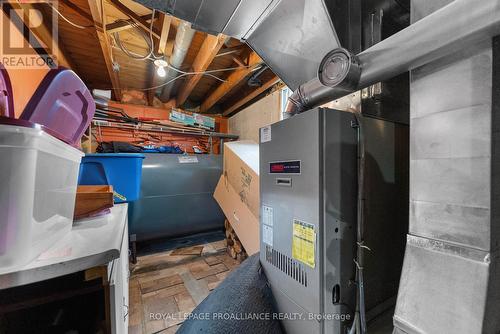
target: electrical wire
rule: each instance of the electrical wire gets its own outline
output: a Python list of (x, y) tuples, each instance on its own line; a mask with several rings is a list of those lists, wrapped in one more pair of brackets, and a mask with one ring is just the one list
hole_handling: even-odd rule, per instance
[[(94, 27), (93, 25), (85, 26), (77, 24), (73, 22), (67, 18), (55, 7), (50, 3), (48, 2), (42, 2), (42, 3), (47, 5), (53, 9), (61, 18), (69, 24), (77, 28), (81, 29), (85, 29), (89, 28)], [(22, 7), (23, 4), (19, 1), (21, 0), (16, 0), (17, 3)]]
[[(119, 32), (118, 31), (113, 33), (114, 41), (115, 39), (116, 44), (120, 50), (126, 54), (127, 56), (136, 60), (149, 60), (153, 53), (153, 42), (149, 35), (142, 29), (138, 28), (137, 24), (133, 23), (131, 24), (142, 38), (143, 38), (147, 45), (148, 50), (146, 55), (140, 55), (127, 49), (122, 43)], [(114, 21), (117, 22), (128, 22), (128, 21), (121, 19)]]
[(238, 66), (236, 67), (219, 69), (202, 71), (188, 72), (183, 71), (175, 68), (168, 64), (167, 66), (172, 69), (180, 73), (185, 74), (191, 74), (195, 75), (200, 74), (206, 74), (220, 72), (236, 70), (246, 68), (252, 67), (253, 65)]
[[(149, 60), (153, 61), (158, 59), (162, 59), (164, 57), (155, 55), (154, 51), (153, 30), (153, 24), (156, 11), (154, 8), (152, 11), (149, 30), (149, 38), (148, 40), (142, 28), (134, 22), (131, 25), (137, 30), (139, 30), (141, 35), (146, 42), (148, 47), (148, 51), (147, 55), (141, 55), (129, 50), (124, 47), (122, 43), (118, 32), (113, 33), (113, 36), (119, 49), (132, 59), (143, 61), (144, 60)], [(235, 70), (237, 69), (250, 67), (251, 65), (246, 66), (242, 66), (224, 69), (206, 71), (188, 72), (178, 69), (174, 67), (167, 62), (167, 67), (179, 73), (189, 75), (206, 75), (211, 77), (221, 82), (225, 82), (227, 81), (214, 75), (210, 73), (212, 73)], [(158, 88), (160, 87), (151, 87), (147, 90)], [(114, 22), (121, 21), (126, 21), (124, 20), (118, 20)]]
[[(211, 73), (229, 71), (251, 67), (249, 66), (241, 66), (229, 68), (213, 70), (206, 71), (188, 72), (178, 69), (172, 66), (167, 62), (166, 67), (175, 71), (182, 74), (191, 75), (206, 75), (211, 77), (221, 82), (225, 82), (227, 81)], [(161, 59), (161, 57), (156, 57), (152, 52), (148, 58), (148, 56), (141, 55), (125, 48), (121, 42), (118, 36), (114, 36), (117, 46), (112, 46), (112, 47), (120, 50), (125, 53), (130, 57), (135, 60), (141, 61), (146, 60), (150, 60), (154, 62), (155, 59), (150, 57), (152, 56), (157, 59)], [(151, 48), (149, 52), (153, 51), (151, 50)]]
[(114, 87), (108, 88), (102, 88), (100, 89), (107, 90), (113, 90), (118, 89), (133, 90), (146, 91), (160, 88), (169, 84), (189, 74), (182, 74), (164, 83), (152, 87), (144, 88), (129, 88), (131, 87), (125, 88), (112, 88)]
[(151, 54), (154, 59), (160, 59), (163, 57), (161, 56), (156, 56), (154, 52), (154, 48), (153, 33), (153, 25), (155, 17), (156, 11), (157, 10), (153, 8), (152, 10), (151, 19), (149, 30), (149, 35), (152, 46), (153, 45)]
[[(148, 49), (147, 55), (141, 55), (129, 50), (123, 45), (118, 32), (112, 33), (117, 46), (113, 46), (113, 48), (118, 48), (128, 56), (133, 59), (138, 60), (150, 60), (152, 61), (163, 58), (154, 54), (153, 25), (156, 12), (155, 8), (152, 11), (148, 36), (141, 27), (135, 22), (130, 23), (129, 21), (122, 19), (116, 20), (115, 22), (123, 21), (131, 25), (136, 29), (146, 42)], [(160, 88), (169, 84), (176, 80), (188, 75), (207, 75), (221, 82), (225, 82), (227, 81), (211, 73), (215, 73), (236, 70), (253, 66), (251, 65), (204, 71), (187, 72), (176, 68), (167, 63), (167, 67), (181, 74), (175, 78), (164, 83), (156, 86), (145, 88), (127, 88), (130, 89), (141, 90), (146, 91)], [(73, 22), (67, 18), (54, 6), (51, 3), (43, 2), (50, 7), (65, 21), (69, 24), (77, 28), (82, 29), (93, 28), (94, 25), (83, 26)], [(21, 2), (17, 0), (17, 1), (21, 6)], [(109, 88), (113, 90), (117, 88)]]
[[(118, 32), (113, 33), (114, 39), (118, 48), (128, 56), (133, 59), (138, 60), (149, 60), (153, 61), (157, 59), (161, 59), (163, 57), (155, 55), (154, 50), (153, 27), (156, 10), (152, 9), (150, 24), (148, 35), (141, 28), (137, 23), (128, 21), (121, 19), (114, 21), (118, 22), (122, 21), (132, 25), (139, 33), (146, 43), (148, 48), (147, 55), (141, 55), (129, 50), (123, 45)], [(221, 82), (227, 82), (223, 79), (211, 73), (213, 73), (236, 70), (238, 69), (251, 67), (250, 65), (214, 70), (190, 72), (183, 71), (174, 67), (167, 63), (167, 67), (181, 74), (172, 80), (160, 85), (148, 88), (136, 89), (137, 90), (148, 90), (160, 88), (186, 75), (207, 75)], [(89, 26), (82, 26), (70, 21), (52, 5), (50, 3), (46, 3), (68, 23), (73, 26), (82, 29), (94, 27), (93, 25)], [(113, 48), (117, 48), (114, 45)]]
[(186, 72), (176, 68), (167, 63), (167, 67), (182, 74), (189, 75), (206, 75), (211, 77), (217, 80), (222, 82), (226, 82), (227, 80), (222, 79), (216, 76), (211, 74), (212, 73), (222, 72), (226, 71), (230, 71), (244, 68), (248, 68), (252, 66), (253, 65), (242, 66), (213, 70), (204, 71)]
[(228, 68), (213, 70), (197, 72), (186, 72), (179, 70), (181, 73), (180, 75), (166, 82), (156, 86), (144, 88), (135, 88), (131, 87), (119, 88), (110, 87), (106, 88), (101, 88), (99, 89), (108, 90), (117, 90), (119, 89), (132, 90), (147, 91), (160, 88), (169, 84), (183, 77), (188, 75), (207, 74), (218, 72), (228, 71), (235, 70), (243, 68), (247, 68), (251, 66), (240, 66), (236, 67)]
[(126, 22), (135, 28), (135, 30), (139, 32), (139, 35), (143, 38), (147, 45), (148, 50), (146, 55), (141, 55), (129, 50), (125, 48), (121, 41), (120, 36), (118, 31), (112, 34), (119, 49), (132, 59), (143, 61), (144, 60), (153, 60), (160, 59), (163, 57), (155, 55), (154, 50), (153, 27), (156, 10), (152, 9), (149, 29), (146, 33), (144, 28), (133, 21), (133, 18), (128, 15), (131, 20), (132, 18), (132, 24), (128, 21), (123, 19), (119, 19), (114, 22)]
[(355, 115), (357, 126), (357, 151), (358, 162), (357, 171), (358, 180), (357, 199), (357, 226), (356, 231), (357, 249), (356, 258), (353, 260), (356, 266), (356, 281), (357, 285), (356, 306), (355, 316), (351, 327), (348, 333), (351, 334), (366, 334), (367, 330), (366, 323), (366, 314), (365, 303), (363, 266), (364, 264), (364, 249), (371, 250), (364, 243), (364, 180), (365, 158), (365, 152), (363, 124), (362, 114), (358, 110), (352, 109), (348, 109)]
[[(154, 55), (153, 26), (156, 10), (153, 8), (151, 19), (149, 32), (149, 36), (145, 35), (143, 30), (134, 22), (131, 23), (125, 20), (121, 19), (114, 21), (117, 22), (124, 21), (136, 28), (145, 40), (149, 50), (146, 56), (138, 54), (125, 48), (121, 42), (118, 32), (113, 33), (113, 36), (119, 49), (132, 59), (139, 60), (149, 60), (153, 61), (157, 59), (161, 59), (163, 57)], [(175, 68), (167, 63), (167, 67), (182, 74), (189, 75), (196, 75), (200, 74), (209, 76), (219, 81), (224, 82), (227, 81), (223, 79), (211, 74), (212, 73), (235, 70), (242, 68), (247, 68), (251, 65), (230, 68), (206, 71), (186, 72)], [(83, 29), (93, 28), (94, 25), (83, 26), (73, 22), (67, 18), (55, 7), (51, 3), (43, 2), (50, 7), (65, 21), (76, 28)], [(135, 89), (138, 90), (149, 90), (162, 87), (171, 82), (169, 82), (158, 86), (141, 89)], [(22, 5), (20, 1), (16, 0), (18, 4)], [(175, 79), (182, 77), (183, 76), (179, 76)], [(114, 45), (113, 48), (117, 48)]]
[(80, 25), (73, 22), (67, 18), (54, 6), (50, 3), (47, 2), (46, 4), (50, 7), (65, 21), (69, 24), (79, 29), (84, 29), (93, 28), (94, 26), (95, 25), (90, 25), (86, 26)]

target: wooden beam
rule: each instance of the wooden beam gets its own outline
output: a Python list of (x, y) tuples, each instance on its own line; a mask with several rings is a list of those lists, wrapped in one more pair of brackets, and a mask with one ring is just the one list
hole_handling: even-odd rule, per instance
[[(155, 45), (158, 54), (166, 54), (166, 48), (167, 42), (172, 20), (172, 16), (161, 13), (160, 17), (161, 23), (161, 32), (159, 41)], [(150, 74), (151, 78), (150, 83), (150, 87), (154, 87), (160, 84), (160, 79), (157, 74), (155, 66), (153, 63), (150, 65), (151, 69)], [(147, 91), (147, 100), (149, 105), (151, 106), (153, 105), (154, 97), (157, 89), (151, 89)]]
[(231, 54), (240, 53), (246, 46), (245, 44), (241, 44), (233, 47), (227, 47), (220, 50), (220, 52), (214, 57), (219, 57)]
[(165, 54), (165, 50), (167, 43), (170, 29), (172, 20), (172, 16), (161, 13), (161, 28), (160, 39), (158, 43), (157, 53), (161, 54)]
[(244, 67), (233, 72), (227, 77), (226, 81), (220, 84), (205, 100), (200, 107), (200, 112), (202, 113), (207, 111), (221, 99), (225, 95), (228, 93), (250, 74), (255, 68), (263, 62), (255, 52), (251, 52), (248, 58), (248, 67)]
[(245, 96), (241, 99), (228, 108), (223, 112), (223, 116), (227, 116), (234, 112), (235, 111), (261, 94), (267, 90), (280, 81), (280, 79), (276, 76), (274, 76), (274, 77), (267, 81), (261, 86), (256, 89), (249, 94)]
[[(217, 36), (207, 35), (191, 67), (190, 72), (201, 72), (206, 71), (209, 66), (220, 49), (224, 44), (227, 37), (224, 35), (220, 34)], [(189, 77), (180, 88), (177, 97), (177, 106), (182, 105), (187, 99), (204, 74), (196, 74)]]
[(93, 19), (91, 15), (90, 15), (82, 9), (73, 3), (69, 0), (62, 0), (62, 4), (63, 3), (68, 7), (78, 14), (86, 19), (91, 23), (93, 23)]
[(238, 56), (236, 55), (232, 55), (231, 57), (234, 62), (240, 66), (246, 66), (245, 62)]
[[(122, 21), (122, 20), (115, 22), (114, 22), (107, 24), (106, 29), (108, 33), (112, 33), (130, 29), (131, 28), (134, 21), (133, 19), (130, 19)], [(146, 14), (139, 17), (143, 19), (143, 20), (149, 24), (150, 24), (151, 20), (151, 14)], [(155, 12), (155, 21), (159, 16), (159, 12)]]
[(164, 52), (165, 56), (170, 57), (172, 55), (174, 46), (175, 44), (175, 40), (172, 39), (167, 41), (166, 46)]
[[(149, 81), (148, 87), (155, 87), (157, 81), (156, 77), (157, 77), (155, 66), (156, 65), (152, 64), (150, 66), (149, 75), (151, 79)], [(149, 106), (153, 106), (154, 98), (154, 97), (156, 93), (156, 89), (154, 88), (146, 91), (146, 99)]]
[(120, 102), (122, 95), (121, 88), (118, 73), (113, 70), (112, 50), (110, 44), (106, 30), (106, 15), (104, 11), (104, 4), (101, 2), (105, 0), (88, 0), (89, 6), (96, 30), (96, 33), (99, 41), (106, 66), (107, 70), (113, 89), (113, 94), (116, 100)]
[[(150, 30), (150, 24), (144, 19), (118, 0), (110, 0), (111, 3), (120, 11), (132, 19), (133, 21), (144, 29), (148, 31)], [(158, 39), (160, 39), (161, 31), (160, 33), (157, 29), (153, 28), (153, 30), (152, 34)]]

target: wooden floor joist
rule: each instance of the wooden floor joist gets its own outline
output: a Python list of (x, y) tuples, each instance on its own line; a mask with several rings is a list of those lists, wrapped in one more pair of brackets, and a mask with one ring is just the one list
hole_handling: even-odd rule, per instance
[(121, 89), (118, 73), (113, 70), (112, 50), (110, 44), (106, 30), (106, 17), (105, 13), (100, 10), (104, 11), (104, 5), (100, 2), (105, 0), (88, 0), (89, 6), (94, 22), (94, 24), (99, 41), (109, 77), (112, 84), (114, 98), (118, 101), (121, 101), (122, 94)]
[[(126, 30), (132, 28), (134, 21), (133, 19), (127, 19), (129, 20), (113, 22), (108, 24), (107, 23), (106, 29), (108, 33), (112, 33), (121, 31)], [(147, 23), (150, 24), (152, 18), (150, 13), (146, 15), (142, 15), (139, 17)], [(156, 12), (154, 19), (155, 20), (160, 16), (160, 12)]]
[[(150, 24), (144, 19), (118, 0), (110, 0), (110, 3), (114, 6), (120, 11), (129, 17), (137, 24), (147, 31), (149, 31), (150, 27)], [(157, 38), (160, 39), (161, 31), (160, 33), (157, 29), (153, 28), (152, 31), (152, 35)]]
[(93, 23), (93, 19), (92, 16), (69, 0), (62, 0), (62, 3), (66, 6), (71, 9), (76, 13), (83, 17), (92, 24)]
[[(217, 35), (219, 36), (207, 35), (193, 63), (190, 72), (205, 72), (223, 45), (227, 37), (221, 34)], [(176, 101), (177, 106), (181, 106), (186, 100), (202, 77), (204, 74), (196, 74), (190, 76), (179, 89)]]
[(255, 98), (267, 90), (280, 81), (280, 79), (276, 76), (274, 76), (274, 77), (264, 83), (259, 87), (253, 91), (249, 94), (245, 96), (237, 102), (228, 108), (223, 112), (223, 116), (227, 116), (231, 114), (239, 108), (241, 107)]
[[(168, 37), (172, 21), (172, 16), (161, 13), (160, 15), (161, 27), (160, 38), (156, 44), (155, 42), (155, 53), (162, 55), (166, 55), (166, 49)], [(155, 87), (159, 85), (161, 81), (156, 71), (156, 66), (151, 62), (151, 72), (150, 87)], [(147, 101), (150, 106), (152, 106), (156, 90), (155, 88), (147, 91)]]
[[(59, 41), (52, 40), (51, 25), (30, 27), (30, 39), (41, 56), (45, 58), (44, 47), (49, 55), (58, 55), (58, 61), (48, 67), (54, 68), (58, 65), (71, 68), (77, 73), (90, 89), (111, 90), (113, 100), (120, 101), (124, 100), (170, 110), (178, 107), (207, 112), (215, 106), (222, 112), (236, 104), (246, 103), (237, 101), (250, 93), (257, 87), (250, 87), (244, 83), (263, 63), (257, 54), (245, 43), (222, 34), (215, 36), (199, 30), (195, 33), (180, 69), (192, 73), (177, 82), (175, 91), (167, 103), (159, 103), (154, 94), (159, 90), (150, 87), (160, 87), (163, 82), (157, 75), (157, 68), (152, 62), (162, 56), (168, 63), (173, 52), (178, 26), (184, 21), (171, 15), (136, 4), (131, 0), (61, 0), (57, 8), (64, 17), (59, 17), (58, 30)], [(154, 57), (144, 60), (134, 59), (116, 44), (114, 33), (122, 32), (122, 41), (127, 49), (142, 55), (150, 51), (149, 41), (144, 40), (139, 31), (148, 34), (152, 27)], [(44, 17), (50, 17), (50, 5), (34, 5), (24, 1), (8, 1), (4, 7), (25, 8), (32, 8), (43, 11)], [(225, 70), (211, 77), (204, 72), (211, 70)], [(264, 82), (271, 76), (267, 75), (259, 76), (260, 80)], [(28, 11), (16, 14), (22, 16), (30, 15)], [(257, 100), (262, 94), (254, 98), (250, 102)], [(51, 50), (44, 46), (54, 46)], [(233, 113), (242, 108), (238, 108), (234, 111), (228, 110)], [(218, 77), (223, 83), (216, 81)], [(27, 26), (22, 31), (29, 30)]]
[(261, 59), (255, 52), (251, 52), (248, 58), (247, 67), (242, 68), (234, 71), (227, 77), (226, 81), (220, 84), (205, 100), (201, 105), (200, 112), (206, 112), (219, 101), (222, 97), (228, 93), (250, 74), (256, 67), (262, 63)]

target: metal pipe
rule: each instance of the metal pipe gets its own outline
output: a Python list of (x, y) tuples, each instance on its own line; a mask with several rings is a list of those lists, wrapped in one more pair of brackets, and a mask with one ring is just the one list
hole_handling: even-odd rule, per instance
[(262, 65), (255, 73), (251, 75), (249, 79), (247, 81), (247, 85), (251, 87), (258, 87), (262, 86), (262, 82), (259, 78), (260, 74), (261, 76), (263, 72), (265, 72), (268, 67), (266, 65)]
[(220, 151), (219, 154), (223, 155), (224, 149), (224, 137), (220, 137), (220, 149), (219, 147)]
[[(169, 65), (175, 68), (175, 69), (169, 68), (171, 67), (166, 68), (166, 76), (164, 82), (167, 82), (176, 78), (180, 73), (174, 69), (180, 70), (180, 69), (185, 58), (188, 50), (190, 46), (195, 33), (195, 30), (191, 28), (191, 24), (187, 22), (183, 21), (178, 26), (176, 35), (175, 39), (174, 48), (171, 56), (168, 61)], [(174, 81), (171, 84), (164, 86), (161, 93), (160, 98), (162, 102), (167, 102), (169, 99), (172, 92), (174, 85)]]
[[(361, 66), (361, 74), (357, 90), (365, 88), (378, 82), (386, 80), (460, 50), (476, 42), (490, 38), (500, 34), (500, 0), (455, 0), (448, 5), (440, 9), (384, 40), (357, 55)], [(290, 97), (287, 106), (286, 111), (292, 114), (298, 113), (346, 95), (352, 92), (322, 85), (318, 78), (302, 84)]]

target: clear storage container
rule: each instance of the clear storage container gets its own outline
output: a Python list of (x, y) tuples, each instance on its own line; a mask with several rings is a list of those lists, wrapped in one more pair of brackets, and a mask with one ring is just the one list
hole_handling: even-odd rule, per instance
[(49, 135), (36, 126), (32, 128), (0, 124), (0, 272), (7, 267), (20, 266), (30, 262), (64, 236), (71, 230), (72, 224), (79, 167), (83, 153), (77, 149)]

